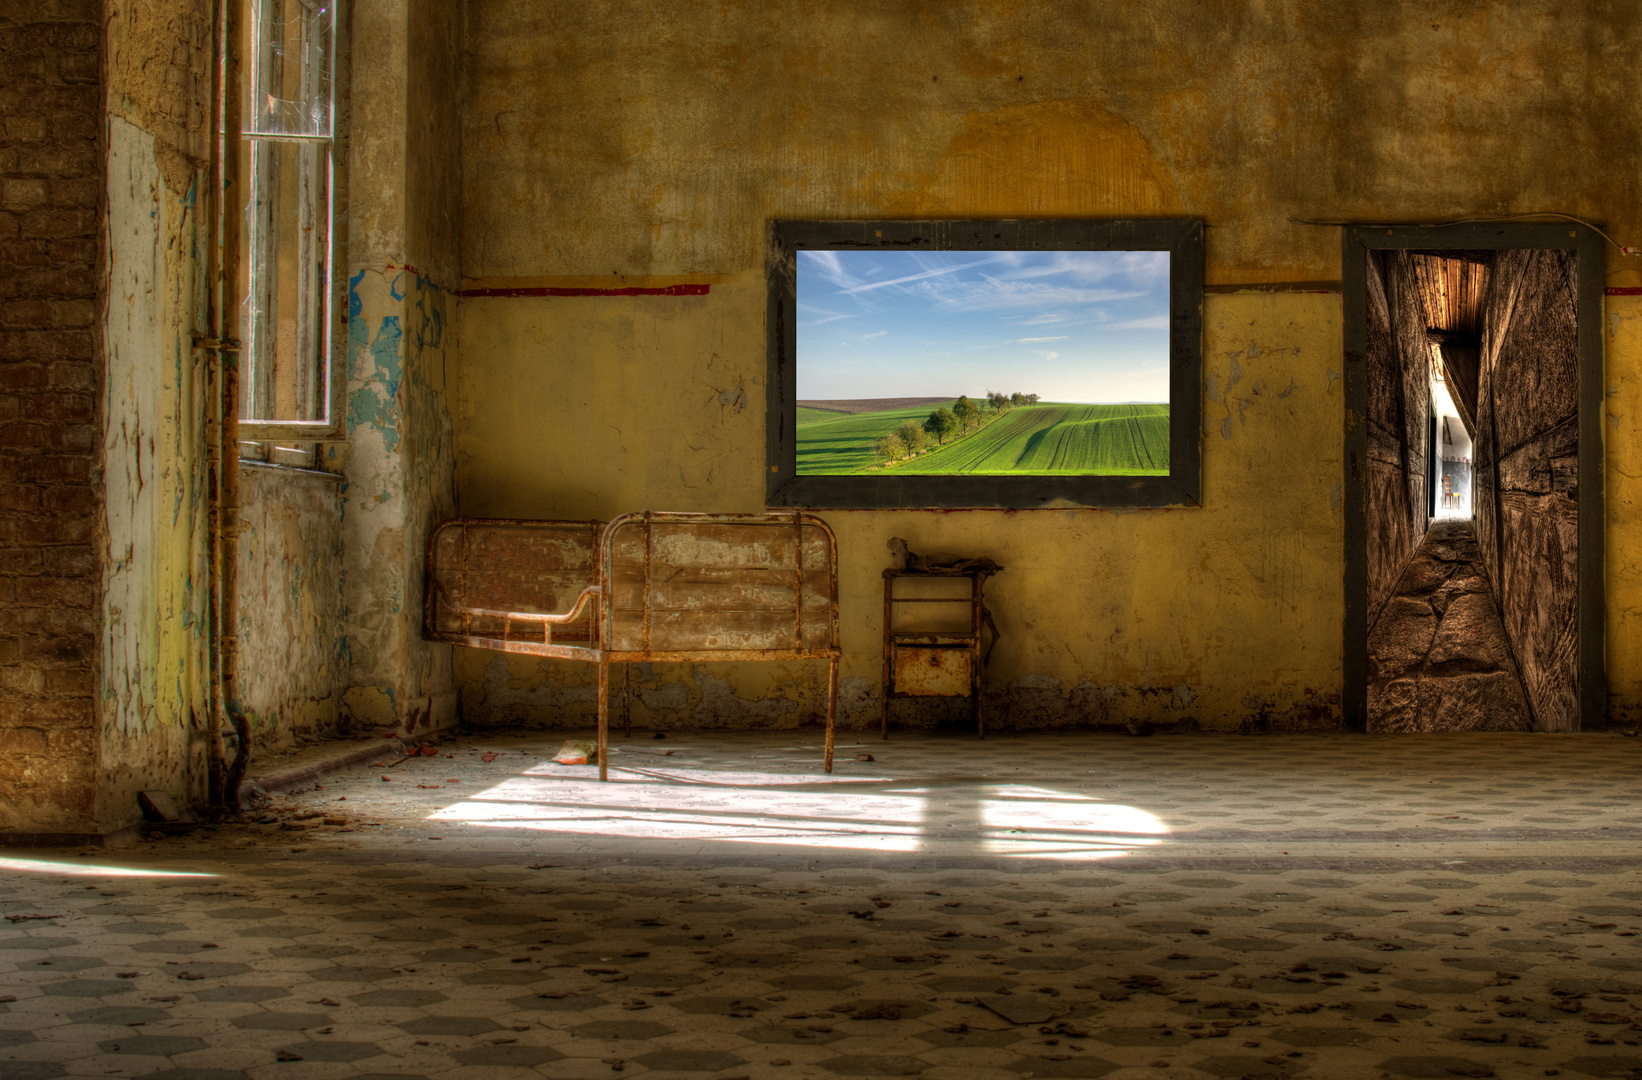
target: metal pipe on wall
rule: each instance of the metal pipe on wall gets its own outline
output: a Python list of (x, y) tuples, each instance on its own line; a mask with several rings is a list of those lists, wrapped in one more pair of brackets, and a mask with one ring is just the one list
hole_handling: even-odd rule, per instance
[(221, 194), (225, 211), (220, 218), (221, 296), (221, 413), (219, 503), (221, 576), (219, 665), (222, 709), (237, 735), (237, 749), (224, 780), (224, 804), (233, 811), (239, 808), (239, 789), (248, 768), (251, 749), (251, 730), (238, 698), (239, 641), (237, 591), (238, 543), (241, 529), (239, 477), (240, 353), (238, 318), (241, 305), (239, 243), (244, 193), (239, 173), (242, 88), (239, 43), (241, 6), (237, 0), (223, 0), (224, 44), (224, 173)]
[[(250, 726), (238, 702), (237, 554), (240, 527), (238, 430), (239, 420), (238, 260), (240, 187), (238, 172), (241, 89), (236, 43), (240, 21), (238, 0), (219, 0), (215, 13), (213, 83), (216, 130), (212, 145), (212, 180), (208, 218), (208, 323), (211, 337), (195, 341), (210, 354), (206, 451), (209, 485), (209, 584), (208, 655), (211, 674), (212, 700), (208, 723), (210, 766), (208, 803), (219, 813), (238, 810), (240, 786), (249, 765)], [(233, 763), (228, 763), (223, 733), (224, 721), (235, 731), (237, 745)]]

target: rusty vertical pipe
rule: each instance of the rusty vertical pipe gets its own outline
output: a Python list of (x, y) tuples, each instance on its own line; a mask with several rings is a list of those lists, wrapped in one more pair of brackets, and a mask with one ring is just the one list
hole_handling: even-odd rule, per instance
[(240, 310), (240, 229), (244, 192), (239, 173), (242, 92), (239, 50), (240, 6), (237, 0), (224, 0), (221, 6), (222, 46), (221, 180), (218, 190), (222, 211), (218, 218), (219, 295), (218, 324), (219, 353), (217, 410), (219, 414), (216, 553), (218, 616), (218, 731), (224, 719), (234, 728), (238, 743), (233, 761), (226, 767), (222, 787), (222, 803), (230, 812), (239, 808), (239, 789), (248, 768), (251, 730), (238, 700), (239, 639), (237, 593), (237, 563), (240, 520), (238, 433), (240, 410), (240, 348), (238, 319)]
[(203, 455), (206, 463), (208, 557), (207, 561), (206, 664), (210, 701), (206, 713), (207, 751), (207, 805), (215, 811), (222, 807), (225, 752), (221, 735), (219, 700), (217, 628), (219, 616), (217, 597), (220, 581), (217, 538), (219, 533), (216, 472), (219, 458), (218, 423), (211, 402), (217, 400), (216, 368), (220, 338), (220, 246), (224, 157), (223, 119), (226, 53), (225, 2), (219, 0), (212, 14), (212, 110), (208, 190), (206, 194), (206, 314), (203, 328), (195, 333), (195, 347), (208, 355)]

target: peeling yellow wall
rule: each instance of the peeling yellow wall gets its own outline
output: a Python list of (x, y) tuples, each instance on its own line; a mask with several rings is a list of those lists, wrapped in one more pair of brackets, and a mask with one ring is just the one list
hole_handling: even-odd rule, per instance
[[(1642, 719), (1642, 294), (1607, 297), (1604, 340), (1606, 352), (1606, 414), (1604, 428), (1606, 456), (1607, 535), (1607, 648), (1610, 722), (1632, 728)], [(1633, 270), (1618, 279), (1634, 284), (1637, 276)]]
[(107, 182), (106, 221), (108, 300), (103, 314), (102, 461), (105, 494), (96, 828), (107, 833), (140, 820), (137, 790), (164, 789), (184, 804), (201, 801), (205, 788), (204, 727), (207, 706), (205, 402), (206, 371), (192, 338), (203, 322), (205, 295), (205, 226), (210, 7), (195, 0), (167, 0), (147, 5), (107, 5)]
[[(1642, 12), (1533, 3), (1321, 5), (1299, 1), (1123, 5), (1004, 3), (772, 6), (737, 0), (712, 6), (469, 1), (463, 96), (463, 277), (490, 285), (711, 283), (707, 297), (465, 299), (460, 306), (460, 388), (455, 430), (460, 510), (473, 516), (606, 517), (636, 509), (752, 510), (762, 506), (765, 222), (773, 218), (1191, 215), (1208, 221), (1207, 278), (1214, 285), (1338, 281), (1339, 230), (1294, 219), (1423, 221), (1552, 210), (1598, 220), (1638, 243), (1638, 113), (1628, 60), (1642, 45)], [(988, 677), (1002, 721), (1027, 726), (1191, 716), (1210, 727), (1310, 728), (1338, 718), (1342, 577), (1340, 296), (1297, 289), (1276, 294), (1213, 293), (1206, 300), (1202, 509), (1164, 512), (827, 512), (840, 543), (846, 714), (857, 724), (876, 717), (884, 540), (989, 555), (1010, 567), (991, 590), (1003, 639)], [(795, 723), (813, 714), (817, 675), (785, 664), (642, 671), (638, 695), (649, 723)], [(459, 653), (456, 674), (472, 719), (574, 723), (587, 717), (585, 674), (482, 654)], [(1636, 561), (1616, 534), (1610, 566), (1610, 644), (1618, 713), (1642, 706)], [(1642, 340), (1623, 318), (1607, 334), (1612, 436), (1624, 432)], [(1613, 534), (1637, 497), (1619, 470), (1630, 449), (1610, 447)], [(1637, 263), (1610, 252), (1611, 285), (1637, 284)], [(750, 408), (725, 405), (744, 386)]]

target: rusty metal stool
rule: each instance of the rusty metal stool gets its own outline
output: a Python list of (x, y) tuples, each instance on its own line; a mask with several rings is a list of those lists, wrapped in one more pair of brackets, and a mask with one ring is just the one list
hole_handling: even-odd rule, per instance
[[(892, 698), (933, 697), (968, 697), (977, 737), (985, 738), (981, 675), (999, 635), (983, 599), (987, 578), (1003, 568), (977, 569), (953, 572), (923, 572), (892, 569), (884, 569), (884, 671), (881, 705), (881, 736), (887, 740), (889, 733), (889, 703)], [(896, 607), (916, 604), (968, 605), (968, 625), (960, 630), (953, 619), (946, 628), (896, 628)], [(968, 595), (897, 596), (897, 582), (963, 581), (968, 579)], [(983, 624), (990, 631), (992, 640), (983, 658), (981, 646)]]

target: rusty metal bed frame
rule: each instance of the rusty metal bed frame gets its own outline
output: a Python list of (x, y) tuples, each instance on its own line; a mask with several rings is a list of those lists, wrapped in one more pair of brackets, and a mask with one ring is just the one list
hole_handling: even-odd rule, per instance
[(803, 512), (720, 514), (643, 511), (620, 516), (609, 522), (458, 518), (442, 523), (430, 536), (426, 561), (425, 638), (482, 649), (594, 663), (598, 668), (598, 757), (600, 781), (608, 779), (609, 664), (823, 659), (829, 662), (823, 765), (832, 772), (840, 658), (836, 538), (826, 522)]

